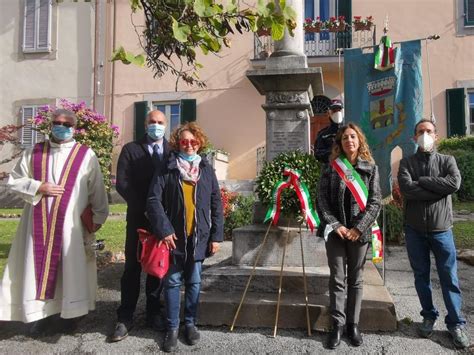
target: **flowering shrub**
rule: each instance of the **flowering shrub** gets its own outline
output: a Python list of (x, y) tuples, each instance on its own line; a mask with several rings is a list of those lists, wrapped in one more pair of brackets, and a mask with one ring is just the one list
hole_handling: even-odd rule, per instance
[(224, 234), (226, 239), (231, 239), (233, 229), (241, 227), (245, 225), (251, 224), (252, 218), (254, 199), (252, 196), (244, 196), (238, 193), (229, 191), (225, 188), (221, 188), (221, 197), (223, 205), (224, 215)]
[(223, 206), (224, 218), (227, 218), (231, 213), (234, 207), (234, 202), (238, 194), (237, 193), (228, 191), (226, 188), (222, 187), (220, 190), (222, 203)]
[(118, 127), (110, 124), (104, 116), (94, 111), (83, 102), (76, 104), (62, 98), (57, 108), (47, 105), (39, 108), (37, 115), (33, 118), (33, 124), (39, 132), (43, 133), (45, 136), (49, 136), (51, 132), (51, 123), (52, 113), (59, 108), (70, 110), (76, 114), (78, 120), (74, 137), (76, 141), (89, 147), (94, 151), (98, 158), (101, 168), (107, 190), (110, 190), (111, 184), (111, 173), (110, 169), (112, 161), (113, 140), (118, 137), (119, 133)]

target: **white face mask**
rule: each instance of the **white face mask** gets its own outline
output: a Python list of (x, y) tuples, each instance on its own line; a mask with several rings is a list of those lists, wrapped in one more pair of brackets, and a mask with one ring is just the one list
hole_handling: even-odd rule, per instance
[(343, 115), (342, 111), (336, 111), (338, 112), (333, 112), (330, 117), (333, 122), (337, 124), (341, 124), (343, 121)]
[(428, 152), (432, 150), (434, 146), (434, 140), (432, 136), (425, 132), (417, 138), (417, 143), (422, 150)]

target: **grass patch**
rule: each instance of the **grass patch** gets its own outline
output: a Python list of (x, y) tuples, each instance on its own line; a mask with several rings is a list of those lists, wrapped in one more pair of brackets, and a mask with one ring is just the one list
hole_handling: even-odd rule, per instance
[(460, 221), (454, 223), (453, 231), (456, 247), (459, 249), (474, 249), (474, 221)]
[(474, 213), (474, 201), (455, 201), (457, 202), (453, 202), (453, 209), (456, 211), (463, 210), (467, 210), (471, 212), (469, 213)]
[(127, 207), (127, 205), (125, 204), (111, 204), (113, 205), (109, 205), (109, 212), (112, 213), (126, 213)]
[[(106, 245), (105, 249), (114, 253), (124, 250), (126, 229), (125, 231), (126, 224), (125, 220), (108, 220), (96, 234), (96, 239), (104, 239)], [(0, 220), (0, 277), (2, 277), (6, 264), (11, 244), (16, 232), (19, 222), (18, 220)]]
[(23, 209), (19, 208), (0, 208), (0, 215), (3, 214), (21, 214)]
[[(109, 209), (110, 213), (125, 213), (127, 209), (127, 205), (125, 204), (111, 204), (113, 205), (109, 205)], [(0, 215), (5, 214), (21, 214), (23, 210), (22, 208), (0, 208)]]

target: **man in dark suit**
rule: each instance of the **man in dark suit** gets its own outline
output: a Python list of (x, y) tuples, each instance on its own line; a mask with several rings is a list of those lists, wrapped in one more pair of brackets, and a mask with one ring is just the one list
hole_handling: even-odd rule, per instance
[[(156, 110), (148, 114), (145, 123), (146, 135), (139, 140), (128, 143), (123, 147), (118, 161), (117, 176), (117, 190), (127, 203), (127, 218), (125, 253), (125, 266), (123, 275), (121, 279), (121, 304), (117, 311), (118, 320), (113, 335), (108, 339), (112, 342), (120, 341), (128, 335), (128, 331), (133, 327), (133, 315), (139, 297), (141, 266), (137, 259), (137, 252), (139, 240), (137, 230), (141, 228), (149, 230), (149, 222), (145, 214), (148, 191), (155, 169), (165, 169), (169, 153), (168, 143), (164, 136), (167, 120), (166, 116), (160, 111)], [(147, 274), (146, 283), (146, 317), (147, 325), (159, 330), (163, 330), (165, 325), (160, 310), (161, 280)]]

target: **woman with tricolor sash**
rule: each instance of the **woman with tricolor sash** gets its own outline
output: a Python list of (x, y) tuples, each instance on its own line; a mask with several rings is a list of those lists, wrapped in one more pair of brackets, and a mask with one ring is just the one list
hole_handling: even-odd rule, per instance
[[(330, 311), (333, 322), (333, 328), (328, 337), (327, 347), (333, 349), (339, 345), (345, 325), (347, 329), (347, 335), (354, 346), (360, 346), (363, 341), (358, 325), (363, 293), (363, 271), (368, 247), (374, 233), (379, 233), (375, 222), (381, 208), (381, 195), (378, 170), (370, 151), (365, 136), (357, 125), (350, 123), (338, 129), (328, 165), (322, 173), (316, 205), (321, 224), (318, 229), (318, 235), (326, 240), (326, 249), (330, 274), (329, 284), (330, 304)], [(347, 281), (347, 308), (346, 305), (346, 279)]]

